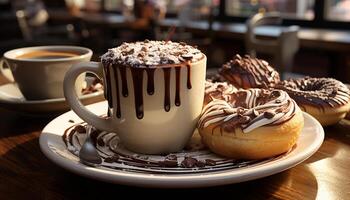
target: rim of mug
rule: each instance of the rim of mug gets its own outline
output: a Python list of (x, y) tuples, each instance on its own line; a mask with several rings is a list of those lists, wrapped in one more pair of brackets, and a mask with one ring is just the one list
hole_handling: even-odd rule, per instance
[[(183, 63), (169, 64), (160, 64), (145, 66), (139, 65), (141, 66), (135, 67), (134, 67), (130, 65), (124, 64), (120, 64), (120, 66), (128, 68), (146, 69), (148, 68), (155, 69), (167, 68), (178, 67), (178, 66), (186, 64), (185, 62), (181, 62)], [(207, 60), (207, 56), (203, 53), (200, 53), (204, 56), (200, 58), (202, 59), (197, 60), (193, 62), (190, 62), (191, 65), (197, 65), (197, 64)], [(106, 65), (102, 62), (101, 60), (102, 65)]]
[[(9, 60), (16, 61), (41, 62), (51, 62), (66, 61), (70, 61), (79, 60), (86, 57), (92, 56), (93, 53), (91, 49), (85, 47), (69, 45), (47, 45), (45, 46), (38, 46), (26, 47), (14, 49), (8, 51), (3, 54), (4, 58)], [(22, 58), (18, 58), (16, 57), (32, 50), (44, 50), (42, 49), (51, 50), (55, 49), (68, 50), (76, 50), (81, 52), (81, 54), (76, 56), (65, 58), (44, 59), (40, 59)], [(15, 53), (17, 52), (22, 52), (20, 53)]]

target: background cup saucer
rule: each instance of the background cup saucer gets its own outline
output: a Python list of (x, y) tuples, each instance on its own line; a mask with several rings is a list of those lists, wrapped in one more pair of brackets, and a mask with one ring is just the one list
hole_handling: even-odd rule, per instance
[[(26, 100), (23, 96), (18, 87), (16, 83), (7, 83), (9, 84), (0, 85), (0, 107), (10, 110), (19, 112), (20, 114), (41, 115), (45, 114), (48, 115), (52, 115), (61, 113), (70, 110), (70, 107), (64, 98), (60, 98), (40, 100)], [(88, 94), (84, 94), (79, 97), (80, 101), (85, 105), (86, 105), (104, 100), (103, 93), (103, 89), (99, 89), (98, 91), (92, 92)], [(88, 87), (93, 84), (94, 77), (87, 76), (84, 83)]]

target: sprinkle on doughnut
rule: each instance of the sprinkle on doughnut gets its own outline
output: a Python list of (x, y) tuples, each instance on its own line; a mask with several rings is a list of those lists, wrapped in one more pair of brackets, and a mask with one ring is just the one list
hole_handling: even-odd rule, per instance
[(291, 99), (287, 93), (281, 90), (250, 89), (248, 90), (240, 90), (230, 95), (232, 100), (228, 101), (219, 99), (215, 99), (207, 104), (203, 109), (198, 125), (199, 128), (204, 128), (215, 123), (216, 127), (212, 129), (218, 128), (223, 129), (229, 132), (233, 132), (237, 128), (241, 128), (244, 133), (247, 133), (262, 126), (271, 126), (280, 124), (292, 118), (299, 109), (295, 102)]

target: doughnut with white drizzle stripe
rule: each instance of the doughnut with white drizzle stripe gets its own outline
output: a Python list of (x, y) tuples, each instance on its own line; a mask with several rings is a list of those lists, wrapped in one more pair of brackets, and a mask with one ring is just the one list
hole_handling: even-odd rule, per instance
[(241, 89), (228, 95), (228, 101), (221, 99), (214, 99), (204, 106), (203, 110), (198, 123), (198, 129), (205, 144), (213, 151), (221, 155), (233, 158), (242, 159), (256, 159), (265, 158), (280, 154), (287, 151), (294, 145), (303, 125), (303, 121), (302, 112), (294, 100), (290, 98), (288, 94), (282, 90), (270, 89), (271, 90), (253, 88), (248, 90)]

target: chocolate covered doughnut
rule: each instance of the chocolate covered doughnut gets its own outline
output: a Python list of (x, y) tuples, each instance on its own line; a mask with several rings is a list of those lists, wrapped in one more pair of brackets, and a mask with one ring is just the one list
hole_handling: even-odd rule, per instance
[(247, 89), (252, 88), (269, 88), (273, 86), (280, 81), (280, 77), (278, 72), (269, 65), (265, 60), (255, 58), (251, 58), (248, 54), (242, 57), (240, 55), (236, 54), (232, 60), (222, 66), (222, 67), (219, 71), (220, 75), (226, 79), (230, 83), (239, 88)]
[(291, 79), (281, 82), (274, 87), (281, 89), (285, 91), (296, 101), (303, 111), (307, 112), (316, 118), (323, 126), (330, 125), (336, 123), (340, 120), (345, 117), (350, 108), (350, 91), (344, 84), (337, 80), (330, 78), (318, 78), (304, 77), (306, 78), (295, 79)]

